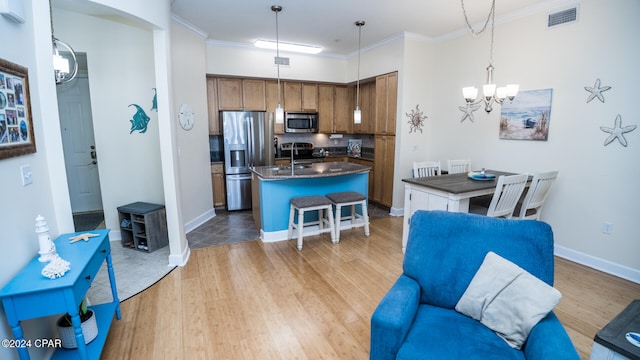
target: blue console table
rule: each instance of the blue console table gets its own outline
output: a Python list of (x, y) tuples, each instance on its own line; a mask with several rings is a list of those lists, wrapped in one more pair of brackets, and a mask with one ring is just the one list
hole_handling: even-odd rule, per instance
[[(70, 238), (81, 233), (62, 234), (54, 241), (57, 251), (61, 258), (70, 262), (70, 269), (64, 276), (52, 280), (40, 274), (46, 263), (38, 262), (38, 255), (8, 283), (0, 292), (7, 320), (12, 330), (16, 342), (25, 346), (17, 348), (20, 359), (29, 359), (29, 341), (25, 341), (20, 321), (68, 312), (71, 315), (78, 349), (57, 349), (52, 359), (78, 358), (83, 359), (99, 359), (115, 311), (117, 318), (121, 318), (115, 278), (110, 254), (109, 229), (90, 231), (100, 236), (89, 238), (89, 242), (81, 241), (70, 243)], [(98, 335), (91, 343), (85, 345), (78, 311), (79, 306), (101, 266), (106, 259), (113, 299), (112, 302), (89, 307), (94, 311), (99, 330)]]

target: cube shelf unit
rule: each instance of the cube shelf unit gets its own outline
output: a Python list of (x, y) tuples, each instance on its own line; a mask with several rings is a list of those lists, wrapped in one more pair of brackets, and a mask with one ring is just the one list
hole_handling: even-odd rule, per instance
[(140, 202), (137, 202), (126, 205), (117, 208), (121, 233), (121, 243), (123, 247), (145, 252), (149, 253), (168, 245), (168, 235), (166, 221), (166, 211), (164, 205)]

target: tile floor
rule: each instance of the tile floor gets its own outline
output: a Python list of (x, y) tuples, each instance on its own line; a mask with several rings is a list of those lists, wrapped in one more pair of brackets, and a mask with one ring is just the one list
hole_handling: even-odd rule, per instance
[[(169, 246), (157, 250), (151, 253), (147, 253), (122, 247), (118, 241), (112, 241), (111, 246), (112, 259), (118, 292), (118, 298), (122, 301), (142, 291), (155, 283), (176, 267), (168, 266)], [(229, 212), (223, 209), (216, 209), (216, 216), (198, 227), (187, 234), (187, 239), (192, 250), (208, 247), (258, 239), (259, 233), (255, 226), (251, 211), (237, 211)], [(97, 304), (112, 301), (109, 279), (105, 264), (104, 263), (87, 294), (90, 303)], [(389, 208), (374, 204), (369, 204), (368, 212), (371, 219), (389, 216)]]

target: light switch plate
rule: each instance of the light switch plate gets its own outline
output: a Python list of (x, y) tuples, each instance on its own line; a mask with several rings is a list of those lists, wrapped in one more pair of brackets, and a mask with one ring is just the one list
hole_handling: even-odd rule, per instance
[(26, 186), (32, 183), (33, 179), (32, 178), (32, 173), (31, 166), (29, 165), (24, 165), (20, 167), (21, 173), (21, 177), (23, 186)]

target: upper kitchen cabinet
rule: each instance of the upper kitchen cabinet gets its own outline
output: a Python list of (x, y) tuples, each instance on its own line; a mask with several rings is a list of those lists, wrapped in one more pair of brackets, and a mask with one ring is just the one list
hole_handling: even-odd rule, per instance
[(304, 111), (318, 111), (318, 84), (310, 83), (301, 83), (301, 93), (302, 103), (301, 109)]
[(218, 97), (217, 78), (207, 78), (207, 95), (208, 109), (209, 131), (209, 135), (217, 135), (221, 134), (219, 115)]
[[(359, 95), (361, 114), (361, 124), (354, 124), (354, 132), (366, 134), (375, 134), (376, 94), (376, 85), (375, 81), (365, 83), (360, 83), (360, 95)], [(357, 101), (357, 93), (354, 101)]]
[(218, 104), (219, 110), (235, 110), (258, 111), (266, 111), (265, 94), (265, 80), (229, 78), (218, 78)]
[(353, 87), (338, 85), (318, 84), (319, 102), (318, 110), (319, 116), (319, 133), (351, 133), (353, 130), (353, 106), (352, 102), (353, 94)]
[(317, 84), (309, 83), (294, 82), (286, 81), (283, 88), (284, 92), (285, 105), (284, 107), (285, 111), (305, 111), (314, 112), (318, 111), (318, 88)]
[(394, 135), (396, 123), (397, 101), (398, 77), (397, 72), (387, 74), (378, 76), (377, 75), (375, 85), (376, 108), (375, 119), (375, 134), (386, 135)]
[(290, 82), (286, 81), (281, 83), (284, 97), (284, 104), (283, 106), (285, 111), (301, 111), (302, 102), (301, 93), (301, 82)]
[[(269, 113), (275, 113), (275, 110), (278, 104), (278, 81), (266, 81), (266, 111)], [(284, 134), (284, 124), (274, 124), (274, 134)], [(282, 92), (281, 95), (281, 104), (284, 108), (284, 103), (282, 100)], [(281, 81), (281, 86), (283, 85)]]
[(246, 79), (242, 81), (243, 89), (242, 87), (243, 110), (250, 111), (266, 111), (266, 91), (265, 80), (260, 80)]
[(353, 133), (353, 113), (355, 106), (353, 101), (354, 93), (354, 86), (344, 86), (339, 85), (335, 86), (334, 99), (334, 133)]
[(318, 84), (318, 94), (319, 102), (318, 100), (319, 132), (322, 133), (330, 133), (334, 132), (333, 126), (334, 120), (334, 85), (326, 84)]
[(218, 87), (218, 102), (219, 110), (243, 110), (242, 101), (242, 79), (219, 78), (217, 79)]

